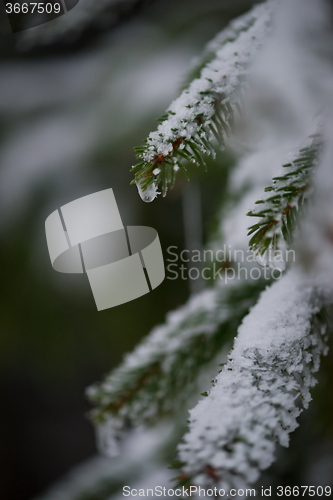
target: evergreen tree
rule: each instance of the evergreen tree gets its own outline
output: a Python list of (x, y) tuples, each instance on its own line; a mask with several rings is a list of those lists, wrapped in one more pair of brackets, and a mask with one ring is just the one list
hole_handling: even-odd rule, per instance
[[(185, 88), (161, 118), (156, 131), (151, 132), (143, 145), (135, 148), (138, 161), (133, 167), (134, 181), (142, 199), (150, 203), (161, 193), (165, 197), (180, 174), (191, 180), (192, 165), (205, 169), (207, 157), (227, 147), (237, 151), (238, 159), (229, 173), (228, 195), (219, 212), (219, 227), (208, 246), (215, 251), (228, 244), (232, 250), (253, 251), (255, 262), (246, 262), (246, 278), (226, 280), (216, 279), (215, 284), (192, 296), (184, 306), (168, 315), (165, 324), (156, 327), (124, 361), (100, 383), (88, 389), (88, 395), (95, 407), (92, 413), (101, 450), (108, 455), (121, 454), (113, 473), (103, 460), (96, 460), (49, 494), (47, 498), (106, 499), (132, 474), (149, 489), (162, 478), (167, 487), (166, 457), (183, 430), (179, 422), (184, 418), (184, 408), (192, 407), (187, 428), (177, 448), (173, 486), (200, 486), (206, 488), (247, 488), (256, 483), (262, 471), (271, 465), (276, 457), (278, 445), (288, 446), (290, 433), (298, 426), (297, 418), (311, 400), (310, 389), (315, 385), (321, 357), (327, 353), (333, 301), (333, 177), (332, 172), (333, 132), (333, 16), (328, 2), (305, 0), (267, 0), (236, 19), (210, 42), (192, 68)], [(242, 262), (235, 256), (227, 265), (224, 276), (234, 276)], [(207, 374), (214, 378), (208, 386), (205, 378)], [(225, 356), (233, 341), (231, 352)]]

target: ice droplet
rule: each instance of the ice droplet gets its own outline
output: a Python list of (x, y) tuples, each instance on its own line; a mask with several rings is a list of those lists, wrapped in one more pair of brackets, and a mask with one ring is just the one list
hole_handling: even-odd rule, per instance
[(148, 186), (144, 191), (141, 186), (140, 181), (136, 183), (139, 194), (141, 198), (144, 202), (149, 203), (153, 201), (157, 196), (159, 194), (161, 194), (157, 191), (157, 187), (154, 182)]

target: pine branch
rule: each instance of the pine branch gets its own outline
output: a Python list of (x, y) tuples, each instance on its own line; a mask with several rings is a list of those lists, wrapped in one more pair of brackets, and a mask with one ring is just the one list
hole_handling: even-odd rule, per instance
[(206, 487), (233, 488), (244, 488), (257, 480), (260, 471), (266, 468), (273, 462), (276, 442), (288, 447), (289, 435), (297, 426), (297, 418), (301, 411), (297, 404), (297, 396), (306, 409), (311, 398), (309, 390), (316, 382), (313, 375), (319, 369), (320, 355), (326, 353), (326, 328), (327, 318), (319, 312), (327, 305), (327, 297), (319, 292), (313, 284), (313, 280), (308, 281), (293, 271), (264, 291), (256, 305), (242, 323), (235, 345), (228, 362), (213, 383), (213, 387), (190, 413), (189, 430), (179, 446), (179, 458), (183, 468), (179, 481)]
[(252, 283), (239, 282), (225, 286), (217, 286), (213, 289), (205, 291), (191, 299), (189, 303), (178, 310), (168, 315), (166, 324), (158, 327), (136, 348), (134, 352), (126, 357), (124, 363), (107, 377), (102, 383), (88, 389), (88, 396), (98, 407), (92, 412), (92, 418), (102, 433), (107, 432), (109, 441), (116, 440), (124, 428), (129, 424), (133, 426), (153, 422), (162, 415), (177, 411), (181, 405), (188, 397), (201, 369), (217, 355), (222, 345), (231, 340), (235, 334), (238, 324), (256, 299), (267, 281), (259, 280)]
[(195, 58), (186, 77), (186, 81), (184, 84), (184, 89), (189, 86), (194, 79), (199, 78), (202, 70), (206, 66), (215, 58), (217, 52), (221, 47), (230, 42), (234, 42), (242, 31), (248, 30), (255, 22), (255, 18), (253, 15), (253, 8), (250, 11), (231, 21), (229, 25), (215, 36), (206, 46), (200, 56)]
[[(158, 195), (156, 185), (161, 185), (163, 197), (167, 192), (168, 188), (173, 186), (175, 179), (175, 172), (181, 169), (187, 177), (185, 163), (192, 163), (206, 168), (204, 155), (216, 155), (211, 142), (215, 141), (223, 147), (224, 138), (230, 134), (236, 113), (240, 111), (241, 92), (244, 87), (249, 65), (260, 46), (269, 28), (271, 1), (253, 8), (251, 12), (236, 22), (233, 28), (227, 28), (226, 33), (220, 35), (222, 46), (216, 50), (215, 57), (204, 66), (199, 77), (194, 80), (171, 105), (164, 116), (160, 118), (161, 123), (155, 132), (150, 133), (143, 146), (135, 148), (139, 162), (131, 170), (135, 172), (134, 181), (138, 186), (140, 195), (144, 201), (151, 201)], [(233, 35), (229, 41), (231, 31)]]
[(269, 250), (274, 250), (281, 249), (283, 244), (290, 246), (292, 243), (295, 230), (300, 217), (306, 207), (311, 191), (312, 181), (314, 170), (317, 164), (321, 148), (320, 135), (314, 135), (310, 137), (306, 146), (297, 151), (292, 160), (282, 166), (286, 172), (285, 174), (274, 178), (271, 186), (264, 190), (270, 194), (264, 199), (259, 200), (255, 203), (260, 205), (259, 209), (247, 213), (248, 216), (260, 218), (259, 222), (249, 227), (248, 235), (252, 235), (249, 243), (250, 249), (263, 256)]

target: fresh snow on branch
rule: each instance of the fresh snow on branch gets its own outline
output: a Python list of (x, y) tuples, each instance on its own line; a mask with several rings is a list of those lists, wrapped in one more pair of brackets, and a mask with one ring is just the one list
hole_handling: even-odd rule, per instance
[(189, 83), (195, 78), (200, 77), (201, 70), (216, 57), (216, 53), (227, 43), (231, 43), (235, 41), (240, 33), (249, 29), (255, 22), (256, 18), (253, 14), (253, 8), (250, 11), (231, 21), (228, 26), (216, 35), (212, 40), (208, 42), (202, 53), (192, 61), (189, 71), (188, 79)]
[[(179, 448), (179, 457), (183, 464), (180, 480), (208, 487), (218, 485), (223, 488), (243, 487), (254, 482), (261, 471), (273, 462), (277, 443), (288, 446), (289, 434), (297, 427), (297, 417), (310, 400), (310, 388), (315, 384), (314, 373), (318, 370), (320, 355), (326, 353), (326, 305), (332, 304), (332, 273), (327, 288), (323, 277), (332, 269), (332, 219), (331, 148), (326, 151), (326, 161), (318, 166), (316, 208), (309, 220), (309, 238), (305, 237), (303, 250), (297, 247), (300, 264), (307, 264), (314, 271), (310, 278), (296, 267), (263, 293), (259, 301), (243, 322), (228, 362), (216, 378), (212, 390), (191, 412), (189, 430)], [(257, 86), (257, 105), (250, 119), (252, 127), (254, 120), (264, 125), (251, 143), (258, 148), (241, 159), (232, 176), (230, 193), (235, 199), (232, 212), (223, 211), (223, 236), (226, 243), (242, 249), (247, 246), (248, 211), (262, 195), (264, 188), (283, 170), (295, 174), (297, 154), (291, 153), (292, 167), (283, 168), (280, 160), (308, 135), (315, 116), (332, 94), (316, 83), (322, 62), (317, 51), (311, 49), (311, 33), (321, 30), (312, 0), (297, 0), (292, 4), (285, 0), (278, 24), (265, 49), (260, 51), (261, 63), (252, 72), (252, 89)], [(221, 352), (222, 343), (230, 339), (250, 304), (256, 302), (256, 292), (238, 296), (232, 308), (228, 300), (229, 289), (216, 287), (190, 299), (187, 305), (169, 316), (165, 325), (155, 329), (123, 364), (101, 384), (91, 389), (88, 394), (97, 405), (94, 416), (99, 432), (100, 447), (110, 454), (114, 452), (118, 438), (127, 425), (134, 426), (155, 421), (159, 416), (178, 409), (179, 402), (184, 401), (202, 366)], [(211, 151), (210, 135), (220, 127), (223, 135), (230, 125), (244, 77), (248, 72), (248, 66), (269, 28), (269, 3), (254, 8), (256, 14), (232, 42), (226, 41), (218, 51), (221, 60), (211, 59), (200, 75), (171, 107), (168, 115), (144, 147), (137, 149), (141, 162), (135, 169), (142, 195), (152, 199), (157, 195), (152, 179), (164, 182), (164, 194), (169, 181), (183, 160), (201, 162), (201, 153)], [(324, 138), (332, 142), (332, 123), (328, 123)], [(323, 260), (321, 242), (327, 251), (323, 266), (310, 266)], [(245, 292), (246, 283), (232, 289)], [(214, 80), (214, 68), (219, 72), (221, 78)], [(300, 155), (302, 162), (309, 151), (305, 149)], [(226, 326), (233, 324), (226, 336)], [(327, 105), (325, 111), (332, 114)], [(221, 68), (228, 68), (225, 74)]]
[[(201, 154), (216, 154), (210, 143), (215, 137), (219, 143), (225, 135), (229, 135), (235, 114), (240, 105), (241, 91), (247, 83), (245, 78), (248, 74), (248, 67), (270, 29), (271, 12), (275, 2), (271, 0), (253, 8), (250, 13), (240, 19), (217, 38), (213, 44), (216, 53), (214, 58), (202, 69), (200, 77), (195, 79), (169, 107), (156, 131), (149, 134), (145, 145), (136, 149), (139, 163), (133, 167), (136, 182), (139, 186), (139, 192), (145, 191), (151, 185), (162, 183), (162, 191), (165, 196), (169, 183), (172, 187), (174, 180), (174, 170), (185, 170), (183, 164), (184, 160), (200, 165), (205, 164)], [(156, 189), (151, 196), (142, 196), (145, 201), (152, 201), (156, 196)], [(218, 41), (223, 44), (219, 49)]]
[[(313, 4), (312, 0), (290, 2), (283, 2), (275, 37), (262, 62), (256, 82), (264, 97), (256, 95), (257, 105), (255, 117), (261, 116), (259, 106), (263, 107), (269, 119), (269, 139), (265, 149), (241, 160), (243, 168), (236, 170), (234, 186), (241, 187), (246, 177), (250, 179), (248, 192), (222, 225), (226, 242), (244, 241), (245, 219), (240, 210), (240, 203), (244, 206), (243, 214), (247, 213), (246, 204), (255, 202), (254, 193), (263, 184), (257, 179), (270, 148), (278, 159), (290, 142), (305, 135), (318, 109), (325, 109), (323, 124), (323, 152), (314, 172), (313, 209), (309, 209), (300, 239), (296, 247), (298, 261), (303, 267), (303, 272), (295, 267), (263, 293), (257, 304), (243, 321), (228, 362), (216, 379), (210, 392), (190, 413), (189, 429), (179, 447), (179, 457), (183, 467), (179, 481), (210, 487), (217, 486), (227, 489), (245, 487), (258, 479), (260, 472), (273, 462), (277, 444), (288, 446), (289, 435), (297, 426), (297, 417), (310, 400), (310, 389), (315, 383), (314, 374), (319, 368), (320, 355), (326, 353), (326, 335), (328, 320), (325, 309), (333, 303), (333, 270), (332, 248), (333, 221), (332, 156), (333, 152), (332, 73), (324, 48), (332, 37), (326, 26), (327, 12), (324, 2)], [(265, 162), (269, 171), (277, 159)], [(291, 128), (286, 126), (286, 117), (292, 124)], [(311, 275), (305, 275), (304, 268), (311, 271)], [(260, 87), (259, 80), (264, 82), (265, 87)], [(254, 178), (249, 177), (252, 167)], [(322, 33), (325, 45), (320, 42)], [(279, 114), (276, 103), (280, 104)]]
[(179, 447), (179, 458), (183, 464), (182, 471), (189, 482), (204, 486), (218, 486), (227, 490), (232, 487), (241, 488), (257, 480), (260, 472), (273, 462), (276, 442), (288, 447), (289, 435), (297, 426), (297, 418), (301, 411), (298, 399), (306, 409), (311, 398), (309, 390), (315, 383), (314, 374), (319, 368), (320, 355), (326, 353), (326, 328), (319, 315), (327, 300), (327, 291), (321, 291), (294, 269), (264, 292), (241, 326), (228, 362), (216, 379), (210, 392), (190, 413), (189, 429)]

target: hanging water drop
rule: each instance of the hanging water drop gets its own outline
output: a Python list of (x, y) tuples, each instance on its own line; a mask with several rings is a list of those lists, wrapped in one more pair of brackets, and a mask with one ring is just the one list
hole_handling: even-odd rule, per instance
[(153, 201), (157, 196), (159, 194), (160, 194), (157, 190), (157, 186), (153, 181), (144, 191), (141, 186), (140, 181), (136, 182), (136, 183), (139, 194), (141, 198), (144, 202), (149, 203)]

